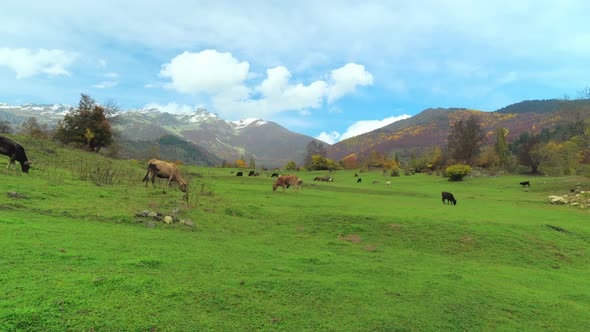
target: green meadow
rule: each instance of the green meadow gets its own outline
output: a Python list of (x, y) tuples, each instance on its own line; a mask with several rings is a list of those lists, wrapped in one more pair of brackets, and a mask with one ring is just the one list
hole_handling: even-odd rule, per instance
[[(266, 173), (259, 177), (237, 177), (228, 169), (179, 166), (191, 185), (187, 197), (175, 187), (163, 194), (161, 181), (155, 189), (142, 183), (146, 161), (109, 160), (97, 155), (60, 147), (49, 142), (19, 138), (34, 164), (29, 174), (4, 168), (9, 158), (1, 156), (0, 189), (0, 331), (208, 331), (240, 331), (255, 330), (320, 331), (552, 330), (590, 331), (590, 209), (547, 204), (547, 195), (563, 194), (578, 186), (590, 191), (590, 179), (578, 177), (530, 177), (526, 176), (470, 177), (462, 182), (448, 182), (445, 177), (424, 175), (385, 177), (379, 172), (358, 172), (363, 182), (357, 183), (353, 171), (333, 171), (334, 183), (311, 181), (327, 172), (297, 172), (304, 181), (303, 188), (272, 191), (273, 180)], [(155, 222), (135, 214), (146, 210), (170, 214), (174, 210), (179, 219), (190, 219), (196, 226)], [(453, 192), (458, 201), (456, 206), (442, 204), (441, 191)], [(530, 179), (531, 188), (525, 192), (518, 182)]]

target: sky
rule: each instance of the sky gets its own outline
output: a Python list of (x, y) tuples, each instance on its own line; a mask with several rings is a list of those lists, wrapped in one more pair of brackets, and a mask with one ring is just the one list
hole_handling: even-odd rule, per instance
[(460, 107), (490, 111), (524, 100), (560, 98), (574, 95), (590, 84), (590, 1), (560, 1), (526, 0), (512, 1), (444, 0), (390, 1), (304, 0), (296, 1), (151, 1), (61, 1), (6, 0), (0, 12), (0, 102), (16, 105), (29, 103), (77, 105), (82, 92), (101, 102), (113, 101), (122, 109), (154, 107), (173, 113), (190, 112), (201, 106), (229, 121), (255, 117), (275, 122), (292, 131), (318, 138), (330, 144), (367, 132), (436, 107)]

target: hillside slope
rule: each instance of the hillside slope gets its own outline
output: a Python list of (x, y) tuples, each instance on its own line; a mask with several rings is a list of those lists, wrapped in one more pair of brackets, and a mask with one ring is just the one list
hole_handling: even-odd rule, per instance
[[(492, 142), (496, 128), (503, 127), (509, 130), (508, 140), (514, 139), (524, 132), (538, 132), (545, 128), (551, 128), (563, 122), (563, 102), (557, 103), (553, 100), (546, 101), (524, 102), (506, 107), (496, 112), (486, 112), (475, 110), (452, 108), (454, 109), (427, 109), (411, 118), (399, 121), (387, 126), (337, 143), (328, 147), (328, 158), (339, 160), (351, 154), (366, 155), (373, 151), (391, 155), (394, 151), (406, 156), (412, 151), (418, 152), (436, 146), (445, 146), (452, 124), (461, 119), (465, 119), (472, 115), (477, 116), (486, 135), (487, 143)], [(575, 101), (569, 105), (580, 111), (584, 117), (590, 117), (590, 108), (586, 102)], [(540, 111), (536, 112), (524, 111), (529, 110), (536, 104)], [(556, 109), (556, 105), (562, 105)], [(513, 113), (509, 113), (512, 109)]]

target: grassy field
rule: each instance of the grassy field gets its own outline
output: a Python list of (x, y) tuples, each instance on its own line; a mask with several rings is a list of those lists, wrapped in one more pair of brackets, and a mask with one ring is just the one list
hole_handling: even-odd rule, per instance
[[(29, 174), (3, 168), (0, 172), (0, 330), (75, 331), (144, 330), (168, 331), (321, 330), (339, 331), (518, 330), (590, 330), (590, 210), (547, 204), (547, 195), (562, 194), (578, 184), (590, 191), (589, 179), (514, 176), (470, 178), (453, 184), (440, 177), (421, 175), (385, 178), (379, 173), (360, 173), (363, 183), (357, 183), (352, 171), (333, 172), (334, 183), (314, 183), (312, 179), (326, 172), (298, 172), (305, 183), (301, 190), (273, 191), (270, 177), (237, 177), (228, 170), (181, 166), (191, 183), (188, 202), (176, 188), (163, 195), (160, 188), (145, 187), (141, 180), (145, 172), (144, 162), (107, 160), (95, 155), (59, 148), (53, 144), (22, 139), (35, 166)], [(175, 209), (179, 218), (192, 220), (197, 227), (150, 222), (134, 215), (144, 210), (168, 213)], [(452, 191), (459, 202), (454, 206), (441, 204), (440, 191)], [(530, 179), (531, 189), (526, 193), (517, 183)], [(25, 197), (9, 197), (7, 192), (16, 192)]]

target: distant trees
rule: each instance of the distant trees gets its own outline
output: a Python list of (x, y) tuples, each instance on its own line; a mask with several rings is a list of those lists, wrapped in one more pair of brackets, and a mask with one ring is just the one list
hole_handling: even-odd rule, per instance
[(36, 138), (45, 138), (48, 136), (47, 129), (47, 124), (40, 125), (36, 117), (29, 117), (25, 122), (21, 123), (20, 128), (23, 133), (29, 136)]
[(327, 151), (323, 144), (323, 143), (313, 140), (311, 142), (307, 144), (306, 149), (306, 153), (304, 157), (304, 167), (308, 169), (312, 169), (313, 156), (317, 155), (321, 156), (325, 158), (327, 155)]
[(554, 176), (565, 175), (574, 175), (576, 172), (576, 167), (577, 163), (576, 156), (577, 149), (576, 144), (571, 141), (568, 141), (561, 144), (553, 141), (550, 141), (544, 144), (537, 144), (531, 152), (532, 158), (538, 162), (538, 167), (541, 172), (545, 174)]
[(245, 168), (247, 167), (246, 164), (245, 160), (241, 159), (239, 159), (235, 161), (235, 167), (238, 168)]
[(539, 162), (535, 155), (533, 155), (533, 151), (540, 140), (538, 135), (533, 135), (527, 132), (520, 135), (510, 146), (510, 148), (517, 158), (519, 164), (530, 168), (532, 174), (537, 174), (538, 170)]
[(292, 161), (288, 161), (284, 167), (284, 170), (287, 171), (296, 171), (298, 167), (297, 166), (296, 162), (291, 160)]
[(9, 134), (13, 132), (13, 129), (10, 122), (8, 121), (0, 121), (0, 133), (7, 134)]
[(507, 143), (506, 138), (509, 133), (509, 130), (505, 128), (496, 128), (496, 134), (494, 146), (494, 150), (497, 156), (498, 160), (498, 165), (502, 168), (506, 168), (509, 164), (510, 158), (510, 154)]
[(455, 123), (450, 132), (448, 138), (448, 147), (451, 157), (458, 162), (463, 162), (469, 164), (473, 164), (480, 151), (480, 146), (485, 136), (483, 131), (475, 116), (471, 115), (467, 120), (460, 120)]
[(319, 155), (313, 155), (312, 158), (312, 162), (309, 168), (306, 169), (313, 170), (328, 170), (341, 169), (340, 165), (339, 165), (332, 160), (323, 156)]
[(82, 147), (85, 147), (94, 152), (99, 152), (102, 147), (109, 146), (113, 141), (113, 135), (109, 121), (107, 116), (111, 110), (99, 105), (88, 95), (82, 94), (79, 104), (78, 109), (73, 109), (64, 117), (63, 121), (58, 122), (55, 138), (66, 144), (74, 143)]
[(358, 165), (357, 158), (356, 154), (351, 154), (347, 156), (340, 160), (340, 166), (344, 168), (345, 169), (353, 169), (358, 168)]

